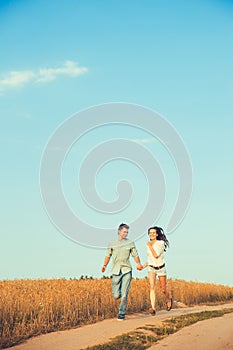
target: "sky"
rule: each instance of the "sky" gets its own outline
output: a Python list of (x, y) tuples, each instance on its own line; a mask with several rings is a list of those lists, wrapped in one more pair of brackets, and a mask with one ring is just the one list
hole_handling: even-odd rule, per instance
[[(51, 137), (58, 128), (73, 115), (92, 106), (116, 102), (124, 102), (143, 106), (157, 112), (171, 124), (182, 139), (188, 152), (193, 170), (193, 185), (191, 201), (182, 222), (168, 237), (171, 246), (166, 253), (167, 277), (229, 285), (233, 285), (231, 274), (233, 237), (232, 232), (233, 187), (232, 137), (233, 125), (233, 2), (213, 0), (159, 1), (77, 1), (13, 0), (0, 2), (0, 110), (1, 126), (0, 131), (1, 153), (1, 230), (0, 279), (37, 278), (79, 278), (82, 274), (100, 278), (105, 250), (97, 246), (91, 247), (83, 244), (86, 232), (81, 233), (80, 244), (70, 239), (53, 224), (45, 209), (41, 194), (39, 178), (43, 153)], [(66, 199), (75, 214), (94, 227), (115, 229), (117, 238), (117, 227), (122, 221), (131, 224), (143, 209), (149, 192), (146, 179), (141, 170), (130, 161), (115, 159), (101, 168), (96, 177), (96, 190), (105, 202), (116, 200), (116, 185), (119, 179), (127, 179), (133, 187), (133, 196), (129, 206), (114, 214), (96, 211), (85, 203), (79, 192), (77, 177), (81, 165), (90, 151), (100, 143), (119, 138), (133, 141), (147, 148), (160, 165), (166, 181), (166, 201), (161, 216), (154, 219), (154, 224), (165, 228), (172, 211), (179, 189), (176, 167), (164, 145), (145, 131), (128, 125), (116, 125), (112, 124), (93, 129), (74, 144), (64, 162), (62, 172), (62, 184)], [(146, 262), (146, 249), (147, 235), (143, 234), (134, 241), (142, 261)], [(135, 269), (136, 263), (132, 260), (134, 278), (147, 276), (146, 269), (140, 272)], [(80, 119), (80, 128), (85, 124), (85, 120)], [(109, 266), (105, 275), (110, 275), (111, 271)], [(129, 229), (129, 238), (134, 235)]]

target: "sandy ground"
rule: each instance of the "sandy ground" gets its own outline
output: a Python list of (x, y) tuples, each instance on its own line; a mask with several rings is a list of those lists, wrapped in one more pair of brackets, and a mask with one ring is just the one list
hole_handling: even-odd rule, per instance
[[(126, 320), (120, 322), (115, 319), (109, 319), (93, 324), (70, 330), (56, 332), (38, 336), (30, 339), (24, 343), (13, 347), (16, 350), (79, 350), (90, 346), (107, 342), (111, 338), (136, 329), (136, 328), (147, 324), (160, 325), (162, 321), (172, 316), (177, 316), (188, 313), (199, 312), (206, 310), (215, 310), (228, 307), (233, 308), (233, 303), (229, 304), (210, 306), (198, 306), (190, 308), (174, 309), (169, 312), (165, 311), (159, 311), (155, 317), (144, 313), (129, 315)], [(197, 349), (203, 350), (227, 349), (229, 350), (233, 349), (233, 335), (232, 331), (233, 327), (233, 314), (228, 314), (223, 317), (200, 322), (195, 325), (185, 328), (177, 333), (170, 336), (154, 346), (150, 349), (188, 350)], [(180, 341), (175, 348), (165, 342), (174, 338), (174, 343)], [(216, 342), (221, 343), (221, 347), (214, 347)], [(201, 346), (196, 344), (200, 337)], [(185, 332), (183, 338), (179, 335)]]

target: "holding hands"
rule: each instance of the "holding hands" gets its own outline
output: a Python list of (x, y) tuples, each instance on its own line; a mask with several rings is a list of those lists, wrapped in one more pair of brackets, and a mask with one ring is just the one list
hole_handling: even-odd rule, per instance
[(142, 270), (143, 268), (143, 266), (140, 262), (137, 266), (137, 270)]
[(137, 270), (142, 270), (149, 265), (148, 264), (146, 261), (146, 263), (142, 265), (143, 264), (137, 265)]

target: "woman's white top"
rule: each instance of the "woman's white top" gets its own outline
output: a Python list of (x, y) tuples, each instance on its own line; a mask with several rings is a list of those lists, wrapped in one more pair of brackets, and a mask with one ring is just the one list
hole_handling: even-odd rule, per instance
[(156, 240), (154, 244), (152, 246), (158, 256), (158, 258), (155, 258), (152, 253), (149, 247), (147, 246), (148, 264), (148, 265), (159, 266), (163, 265), (164, 263), (164, 241), (162, 240)]

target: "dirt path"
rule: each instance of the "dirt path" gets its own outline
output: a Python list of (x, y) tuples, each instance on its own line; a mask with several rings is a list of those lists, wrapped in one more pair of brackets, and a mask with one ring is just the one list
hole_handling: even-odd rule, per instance
[[(233, 308), (233, 303), (229, 304), (210, 306), (198, 306), (190, 308), (174, 309), (169, 312), (163, 311), (158, 312), (156, 316), (153, 316), (143, 313), (128, 315), (126, 320), (120, 322), (115, 319), (108, 319), (97, 323), (66, 331), (60, 331), (39, 336), (29, 339), (25, 343), (12, 347), (16, 350), (78, 350), (86, 348), (86, 347), (107, 342), (111, 338), (136, 329), (136, 328), (147, 324), (160, 325), (163, 320), (172, 316), (178, 316), (184, 314), (209, 310), (219, 310), (228, 307)], [(174, 348), (161, 343), (151, 348), (162, 349), (167, 349), (171, 350)], [(228, 322), (231, 314), (224, 316), (224, 324)], [(194, 349), (192, 348), (187, 348), (187, 343), (185, 348), (178, 347), (173, 349), (185, 350)], [(206, 329), (205, 333), (208, 338), (212, 337), (212, 329), (210, 334)], [(198, 349), (208, 350), (209, 348), (196, 347), (195, 350)], [(223, 322), (216, 318), (216, 322)], [(191, 328), (189, 326), (186, 331)], [(204, 322), (211, 322), (209, 321), (201, 321)], [(174, 333), (173, 337), (177, 335)], [(229, 346), (227, 349), (231, 349)]]
[(220, 317), (202, 321), (182, 329), (178, 332), (167, 337), (148, 349), (149, 350), (206, 350), (233, 350), (233, 314), (231, 313)]

